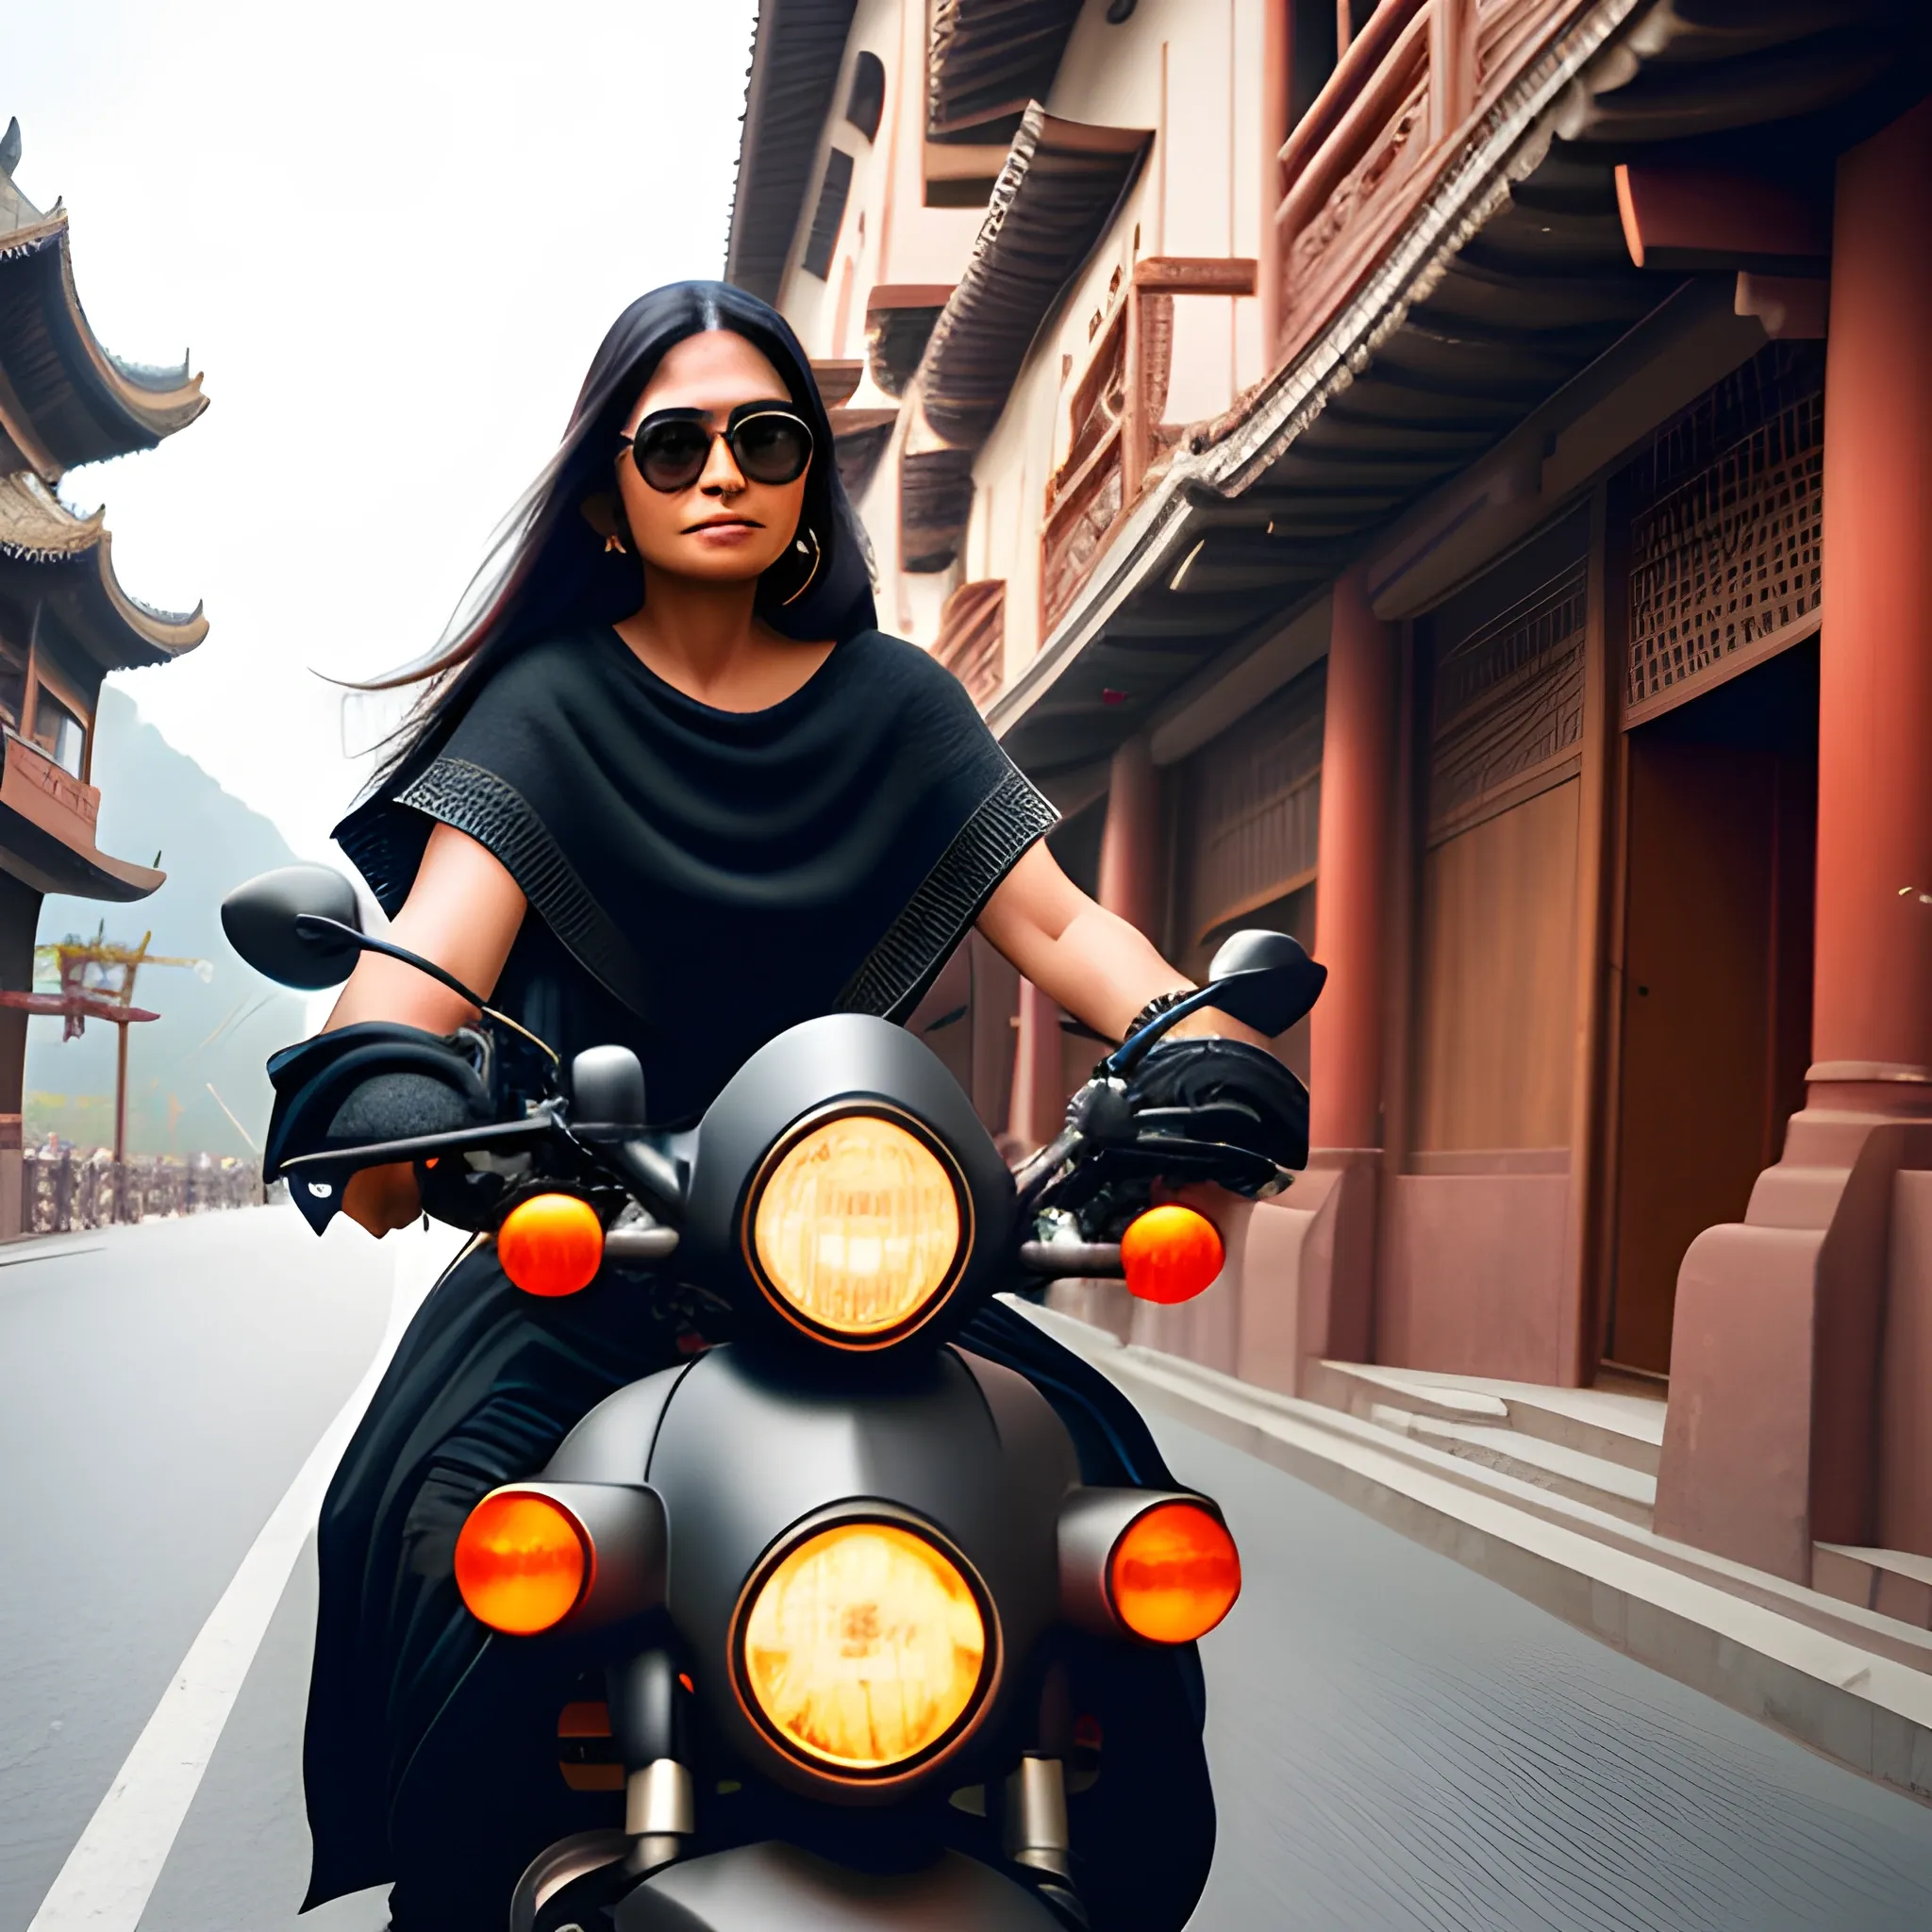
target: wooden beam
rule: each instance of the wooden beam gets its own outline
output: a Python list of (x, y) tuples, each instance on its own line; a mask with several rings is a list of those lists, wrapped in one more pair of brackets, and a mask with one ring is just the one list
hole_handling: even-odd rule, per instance
[(1832, 250), (1829, 203), (1782, 182), (1738, 172), (1658, 162), (1619, 163), (1615, 172), (1618, 205), (1626, 244), (1635, 266), (1675, 273), (1750, 270), (1787, 275), (1823, 272)]
[(879, 283), (873, 287), (866, 299), (866, 315), (895, 310), (943, 308), (953, 293), (955, 285), (947, 283), (896, 284)]
[(1152, 256), (1136, 262), (1133, 273), (1133, 286), (1140, 291), (1195, 295), (1250, 296), (1257, 292), (1257, 262), (1255, 258), (1198, 258)]
[(848, 401), (857, 389), (864, 373), (865, 364), (860, 358), (814, 359), (810, 366), (822, 400), (828, 411), (836, 410)]

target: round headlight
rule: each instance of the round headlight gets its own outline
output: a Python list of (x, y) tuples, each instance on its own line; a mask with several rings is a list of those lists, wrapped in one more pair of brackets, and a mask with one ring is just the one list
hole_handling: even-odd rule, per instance
[(806, 1539), (783, 1557), (756, 1588), (741, 1622), (740, 1670), (748, 1702), (788, 1752), (820, 1765), (856, 1774), (889, 1771), (935, 1749), (971, 1714), (987, 1674), (990, 1638), (979, 1603), (962, 1570), (934, 1542), (897, 1525), (862, 1521), (837, 1524)]
[(826, 1339), (851, 1347), (883, 1343), (913, 1325), (939, 1301), (953, 1276), (962, 1245), (961, 1193), (949, 1168), (924, 1140), (892, 1120), (854, 1112), (813, 1124), (792, 1141), (769, 1167), (752, 1202), (749, 1247), (758, 1276), (782, 1312)]

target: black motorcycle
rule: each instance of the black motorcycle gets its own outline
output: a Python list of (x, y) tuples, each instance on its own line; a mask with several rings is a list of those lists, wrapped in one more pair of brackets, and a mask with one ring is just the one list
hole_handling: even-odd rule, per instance
[[(293, 1202), (319, 1229), (359, 1168), (413, 1161), (430, 1212), (491, 1236), (508, 1279), (532, 1294), (569, 1295), (614, 1270), (665, 1316), (719, 1341), (602, 1401), (536, 1475), (485, 1495), (462, 1527), (454, 1564), (465, 1605), (547, 1685), (563, 1782), (624, 1816), (538, 1851), (505, 1907), (513, 1932), (614, 1924), (618, 1932), (799, 1932), (822, 1926), (1029, 1932), (1086, 1924), (1077, 1824), (1114, 1776), (1144, 1783), (1163, 1746), (1135, 1726), (1174, 1724), (1157, 1699), (1117, 1694), (1154, 1653), (1191, 1645), (1225, 1617), (1241, 1588), (1238, 1553), (1214, 1502), (1194, 1492), (1085, 1483), (1074, 1433), (1033, 1380), (958, 1338), (997, 1295), (1060, 1276), (1114, 1277), (1161, 1302), (1200, 1291), (1222, 1268), (1221, 1239), (1197, 1210), (1154, 1197), (1157, 1184), (1207, 1178), (1256, 1191), (1282, 1178), (1273, 1162), (1215, 1139), (1211, 1108), (1133, 1108), (1129, 1082), (1151, 1044), (1190, 1010), (1213, 1006), (1273, 1036), (1310, 1007), (1324, 975), (1289, 938), (1246, 932), (1222, 949), (1207, 987), (1102, 1061), (1055, 1141), (1014, 1174), (951, 1075), (910, 1032), (872, 1016), (838, 1015), (797, 1025), (759, 1050), (690, 1131), (652, 1129), (637, 1057), (608, 1045), (545, 1070), (543, 1045), (497, 1014), (446, 1041), (389, 1024), (341, 1029), (337, 1076), (308, 1094), (318, 1149), (279, 1161)], [(236, 948), (269, 977), (311, 988), (342, 979), (363, 949), (401, 958), (475, 999), (439, 968), (358, 931), (347, 882), (322, 868), (291, 868), (240, 888), (223, 908)], [(509, 1064), (519, 1054), (540, 1070), (522, 1091)], [(422, 1129), (369, 1139), (375, 1118)]]

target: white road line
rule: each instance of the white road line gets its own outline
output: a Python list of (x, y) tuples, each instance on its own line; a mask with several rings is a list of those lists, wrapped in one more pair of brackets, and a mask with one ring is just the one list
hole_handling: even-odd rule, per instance
[(367, 1372), (319, 1440), (212, 1610), (32, 1921), (27, 1932), (135, 1932), (304, 1544), (312, 1529), (330, 1478), (414, 1311), (459, 1244), (452, 1231), (439, 1230), (426, 1237), (413, 1235), (398, 1260), (387, 1329)]
[(106, 1242), (95, 1241), (91, 1243), (73, 1244), (65, 1242), (42, 1244), (23, 1252), (0, 1253), (0, 1268), (100, 1252), (106, 1247)]

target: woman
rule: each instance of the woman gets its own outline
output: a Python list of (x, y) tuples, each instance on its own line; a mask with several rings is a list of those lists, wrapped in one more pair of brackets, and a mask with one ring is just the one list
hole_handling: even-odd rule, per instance
[[(699, 282), (647, 294), (615, 323), (592, 363), (562, 446), (513, 517), (484, 604), (412, 677), (435, 678), (394, 762), (336, 834), (393, 920), (395, 939), (443, 966), (562, 1053), (619, 1041), (639, 1052), (655, 1123), (693, 1119), (753, 1050), (790, 1024), (841, 1008), (904, 1018), (974, 923), (1023, 973), (1090, 1025), (1114, 1038), (1184, 983), (1144, 938), (1070, 884), (1041, 841), (1057, 814), (1004, 756), (958, 685), (923, 652), (875, 631), (864, 541), (838, 480), (829, 425), (800, 346), (776, 313), (733, 288)], [(563, 1433), (603, 1395), (697, 1343), (641, 1322), (636, 1295), (592, 1290), (562, 1306), (517, 1296), (481, 1248), (445, 1277), (415, 1321), (333, 1486), (321, 1527), (322, 1601), (306, 1760), (315, 1859), (310, 1904), (392, 1877), (398, 1924), (440, 1923), (450, 1906), (447, 1754), (433, 1771), (422, 1741), (484, 1646), (449, 1580), (456, 1529), (481, 1492), (541, 1466)], [(365, 955), (347, 984), (329, 1027), (382, 1019), (445, 1035), (476, 1016), (459, 996), (394, 961)], [(975, 1342), (1022, 1365), (1071, 1412), (1108, 1408), (1090, 1374), (1010, 1316)], [(1292, 1153), (1297, 1090), (1269, 1056), (1229, 1042), (1225, 1081), (1252, 1089), (1258, 1141)], [(423, 1210), (416, 1172), (365, 1170), (345, 1190), (342, 1208), (378, 1238)], [(1152, 1444), (1130, 1417), (1086, 1432), (1082, 1453), (1122, 1480), (1163, 1479)], [(302, 1050), (278, 1068), (279, 1099), (302, 1077)]]

